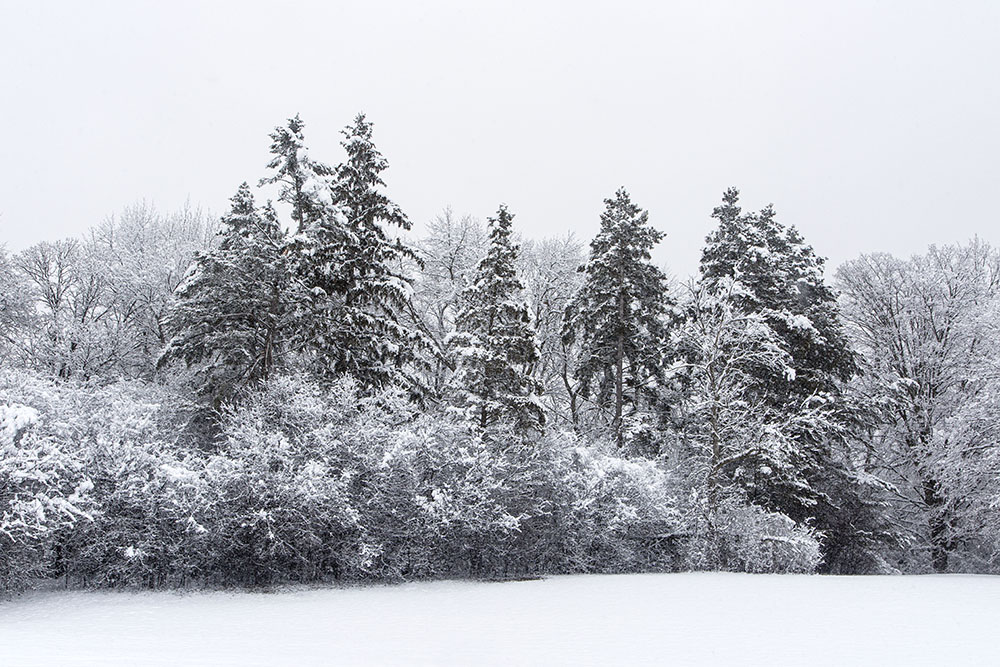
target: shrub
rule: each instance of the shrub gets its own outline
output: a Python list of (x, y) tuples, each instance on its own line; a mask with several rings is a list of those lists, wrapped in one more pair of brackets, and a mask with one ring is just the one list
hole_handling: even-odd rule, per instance
[(707, 496), (694, 493), (686, 513), (688, 537), (685, 542), (685, 560), (688, 567), (697, 570), (719, 570), (760, 573), (813, 573), (821, 561), (820, 544), (814, 531), (795, 522), (783, 514), (772, 512), (746, 502), (738, 494), (722, 495), (712, 503)]

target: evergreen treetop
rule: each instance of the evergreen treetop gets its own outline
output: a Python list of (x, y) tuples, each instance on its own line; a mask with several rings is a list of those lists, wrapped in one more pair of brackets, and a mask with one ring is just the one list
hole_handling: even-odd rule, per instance
[(272, 142), (270, 149), (272, 156), (266, 167), (274, 172), (261, 180), (259, 185), (280, 184), (279, 200), (292, 205), (292, 220), (295, 224), (296, 233), (301, 233), (311, 224), (339, 217), (340, 213), (334, 205), (332, 190), (334, 169), (311, 158), (306, 147), (303, 133), (304, 124), (297, 115), (287, 121), (287, 126), (278, 126), (270, 135)]

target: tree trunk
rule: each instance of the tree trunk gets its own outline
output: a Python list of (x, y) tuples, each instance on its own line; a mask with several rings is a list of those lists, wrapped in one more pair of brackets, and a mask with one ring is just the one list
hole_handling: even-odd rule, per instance
[(618, 304), (619, 330), (617, 338), (616, 370), (615, 391), (615, 413), (613, 427), (615, 432), (617, 448), (622, 448), (624, 443), (624, 437), (622, 425), (623, 401), (623, 372), (624, 350), (624, 334), (623, 330), (624, 316), (624, 300), (619, 293)]
[(947, 532), (947, 519), (945, 515), (944, 500), (940, 495), (938, 482), (929, 476), (922, 480), (924, 501), (930, 511), (929, 522), (929, 534), (931, 545), (931, 560), (933, 569), (937, 572), (942, 573), (948, 570), (949, 553), (952, 547)]

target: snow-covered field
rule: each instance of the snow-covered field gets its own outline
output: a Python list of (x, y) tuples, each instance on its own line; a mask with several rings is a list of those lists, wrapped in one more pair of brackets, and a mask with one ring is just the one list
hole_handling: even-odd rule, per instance
[(753, 665), (1000, 665), (1000, 578), (965, 576), (891, 577), (760, 576), (725, 574), (669, 574), (665, 575), (577, 576), (513, 583), (436, 582), (384, 587), (286, 590), (278, 593), (36, 592), (0, 604), (0, 664), (5, 667), (95, 665), (524, 665), (564, 664)]

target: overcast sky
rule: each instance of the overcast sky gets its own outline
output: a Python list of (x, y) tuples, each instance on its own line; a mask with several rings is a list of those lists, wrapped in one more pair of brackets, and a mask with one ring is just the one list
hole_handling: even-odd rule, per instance
[(419, 226), (448, 206), (484, 218), (506, 201), (525, 236), (561, 235), (570, 229), (587, 241), (596, 230), (603, 200), (624, 184), (666, 237), (657, 259), (682, 276), (694, 271), (713, 208), (726, 186), (738, 186), (753, 209), (770, 202), (834, 265), (864, 251), (916, 252), (933, 242), (961, 242), (976, 234), (1000, 244), (1000, 217), (995, 206), (1000, 164), (1000, 2), (669, 2), (615, 3), (337, 2), (28, 2), (0, 1), (0, 241), (15, 251), (34, 242), (78, 234), (128, 203), (144, 198), (166, 211), (189, 201), (220, 213), (240, 182), (263, 176), (271, 127), (300, 112), (312, 156), (331, 163), (341, 160), (338, 131), (363, 109), (375, 124), (375, 142), (390, 161), (389, 193)]

